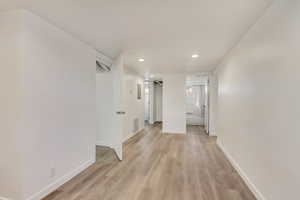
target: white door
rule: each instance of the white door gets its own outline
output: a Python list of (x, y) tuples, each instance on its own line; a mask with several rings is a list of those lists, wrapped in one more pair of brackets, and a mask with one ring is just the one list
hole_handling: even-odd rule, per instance
[(113, 81), (114, 111), (114, 121), (115, 123), (113, 128), (114, 130), (114, 141), (113, 148), (114, 148), (119, 159), (122, 160), (123, 154), (123, 150), (122, 146), (123, 140), (123, 134), (125, 119), (126, 111), (125, 113), (124, 103), (123, 84), (124, 74), (124, 70), (123, 57), (121, 56), (117, 59), (116, 59), (113, 65), (112, 69), (113, 77)]

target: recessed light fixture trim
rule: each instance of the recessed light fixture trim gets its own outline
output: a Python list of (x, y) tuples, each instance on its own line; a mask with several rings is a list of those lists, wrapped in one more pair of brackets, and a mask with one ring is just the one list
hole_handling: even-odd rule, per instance
[(146, 60), (142, 58), (141, 58), (137, 60), (140, 62), (144, 62)]
[(198, 58), (200, 56), (198, 54), (194, 54), (193, 53), (192, 58)]

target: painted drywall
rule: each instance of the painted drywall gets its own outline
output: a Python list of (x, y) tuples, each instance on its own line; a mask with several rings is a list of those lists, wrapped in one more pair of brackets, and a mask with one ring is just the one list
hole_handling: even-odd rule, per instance
[(249, 31), (236, 47), (228, 54), (218, 70), (219, 87), (218, 110), (218, 121), (217, 132), (219, 141), (239, 166), (248, 179), (252, 183), (252, 187), (259, 199), (275, 200), (290, 199), (299, 199), (300, 175), (300, 159), (299, 155), (300, 147), (300, 122), (299, 118), (300, 112), (300, 95), (299, 91), (300, 79), (300, 61), (299, 57), (300, 47), (300, 1), (293, 0), (289, 1), (283, 0), (276, 0), (261, 18)]
[(169, 74), (163, 76), (163, 132), (168, 133), (180, 133), (185, 134), (186, 132), (186, 117), (185, 112), (186, 114), (185, 105), (185, 75), (179, 74)]
[[(181, 73), (187, 71), (208, 71), (215, 67), (215, 65), (240, 37), (254, 21), (264, 8), (271, 0), (192, 0), (186, 1), (182, 0), (166, 1), (153, 0), (133, 1), (73, 0), (0, 0), (0, 9), (5, 10), (14, 7), (25, 7), (38, 13), (65, 30), (78, 36), (106, 54), (112, 57), (116, 57), (121, 50), (127, 53), (126, 62), (136, 70), (143, 73), (147, 71), (152, 72)], [(199, 59), (195, 59), (190, 62), (188, 58), (194, 51), (199, 52)], [(136, 61), (141, 56), (146, 57), (146, 63), (142, 64)]]
[(209, 135), (212, 136), (217, 136), (216, 127), (217, 129), (217, 120), (218, 102), (218, 78), (216, 70), (214, 70), (209, 76), (209, 82), (208, 86), (209, 90), (208, 89), (209, 101)]
[(18, 123), (18, 117), (21, 113), (21, 77), (21, 61), (22, 61), (20, 48), (22, 39), (21, 35), (22, 17), (22, 12), (17, 11), (0, 14), (0, 83), (0, 127), (0, 197), (9, 197), (13, 199), (20, 199), (22, 195), (21, 186), (21, 168), (20, 141), (18, 137), (18, 131), (17, 127)]
[[(17, 76), (12, 79), (21, 85), (18, 91), (20, 105), (19, 110), (20, 114), (17, 119), (18, 124), (14, 127), (19, 151), (22, 170), (20, 175), (21, 181), (21, 189), (13, 188), (6, 197), (11, 198), (15, 196), (18, 190), (22, 193), (13, 200), (28, 199), (39, 199), (75, 175), (94, 161), (95, 157), (96, 125), (95, 97), (95, 52), (88, 46), (36, 16), (27, 11), (18, 11), (21, 16), (21, 27), (17, 33), (21, 38), (18, 49), (21, 53), (21, 63), (2, 67), (15, 67), (9, 71), (15, 71)], [(11, 81), (7, 80), (2, 86), (4, 90), (9, 90)], [(8, 98), (12, 102), (16, 101), (16, 96), (12, 95)]]
[(163, 106), (162, 97), (162, 91), (163, 93), (162, 88), (163, 88), (162, 85), (156, 84), (154, 84), (154, 98), (153, 96), (154, 100), (153, 105), (154, 121), (157, 122), (162, 122), (162, 104)]
[[(123, 141), (125, 141), (140, 131), (144, 128), (144, 118), (145, 106), (144, 83), (143, 78), (129, 71), (125, 71), (124, 76), (124, 108), (126, 113), (124, 117), (124, 124)], [(141, 86), (141, 99), (137, 99), (137, 85), (140, 84)], [(134, 124), (137, 123), (136, 125)]]
[[(24, 195), (25, 199), (29, 197), (73, 170), (88, 162), (94, 161), (95, 157), (96, 128), (95, 81), (95, 52), (90, 47), (36, 16), (28, 12), (24, 12), (24, 80), (23, 84), (24, 94), (24, 125), (23, 129), (24, 141), (23, 156), (25, 165), (24, 174)], [(50, 178), (53, 168), (56, 173)]]

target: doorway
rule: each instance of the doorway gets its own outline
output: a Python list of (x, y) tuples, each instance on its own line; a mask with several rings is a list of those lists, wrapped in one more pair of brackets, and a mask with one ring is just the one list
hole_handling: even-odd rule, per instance
[(209, 126), (208, 128), (209, 120), (208, 122), (209, 117), (208, 102), (208, 77), (206, 76), (189, 76), (191, 77), (187, 77), (186, 86), (186, 120), (187, 126), (201, 126), (205, 131), (208, 135)]
[(205, 85), (191, 85), (186, 87), (186, 117), (187, 125), (197, 125), (204, 126), (205, 122)]
[(145, 114), (144, 119), (145, 117), (145, 122), (146, 124), (150, 122), (150, 83), (149, 81), (145, 81), (144, 84), (144, 91), (145, 99), (144, 97), (145, 101)]
[(145, 88), (144, 86), (145, 102), (145, 123), (148, 124), (153, 124), (157, 122), (161, 123), (162, 121), (162, 104), (163, 106), (162, 99), (163, 81), (159, 80), (154, 80), (152, 81), (148, 80), (144, 82)]

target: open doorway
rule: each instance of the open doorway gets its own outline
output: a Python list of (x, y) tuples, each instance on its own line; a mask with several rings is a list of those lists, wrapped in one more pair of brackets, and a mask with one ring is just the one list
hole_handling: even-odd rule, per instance
[(154, 123), (162, 123), (162, 108), (163, 104), (162, 100), (163, 92), (163, 81), (159, 80), (155, 81), (154, 82), (154, 88), (153, 95), (154, 93), (153, 104), (153, 117)]
[(151, 82), (149, 81), (145, 81), (144, 84), (144, 92), (145, 98), (144, 96), (145, 102), (145, 110), (144, 114), (145, 124), (149, 124), (150, 122), (150, 109), (151, 111), (150, 106), (150, 88)]
[(147, 80), (144, 85), (145, 85), (144, 89), (145, 99), (145, 121), (146, 125), (150, 125), (156, 123), (161, 123), (162, 121), (162, 108), (163, 104), (162, 100), (163, 92), (163, 81), (161, 80), (155, 80), (151, 81)]
[(186, 82), (186, 119), (187, 127), (189, 128), (193, 127), (194, 129), (196, 128), (207, 134), (208, 134), (209, 126), (208, 128), (209, 124), (208, 93), (208, 76), (202, 75), (197, 76), (188, 76)]

